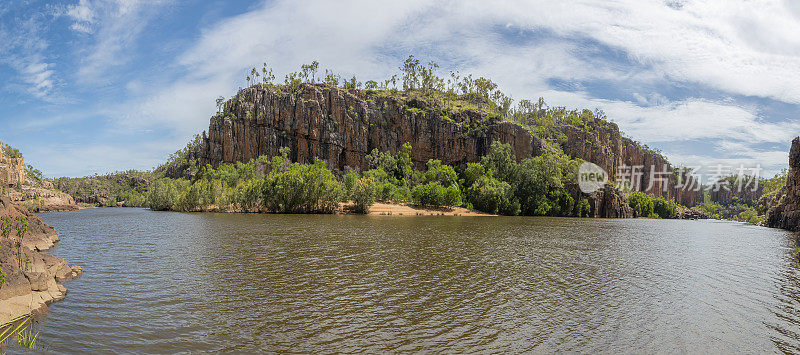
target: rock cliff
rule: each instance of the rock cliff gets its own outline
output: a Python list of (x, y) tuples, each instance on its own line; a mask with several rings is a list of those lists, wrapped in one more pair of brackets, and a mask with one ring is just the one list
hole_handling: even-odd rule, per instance
[[(295, 94), (259, 84), (242, 90), (225, 104), (225, 112), (211, 117), (208, 133), (203, 133), (202, 140), (193, 155), (201, 163), (216, 166), (223, 162), (247, 161), (262, 155), (276, 155), (281, 147), (291, 147), (291, 159), (300, 162), (311, 162), (316, 157), (326, 161), (329, 167), (337, 170), (368, 169), (366, 156), (374, 148), (395, 153), (407, 142), (412, 145), (412, 159), (418, 168), (423, 169), (428, 159), (440, 159), (444, 163), (456, 166), (478, 161), (486, 154), (493, 140), (509, 144), (518, 160), (543, 154), (548, 145), (520, 125), (486, 117), (473, 110), (441, 110), (420, 99), (405, 99), (362, 90), (346, 90), (323, 85), (303, 84)], [(631, 174), (635, 181), (633, 186), (657, 196), (672, 198), (684, 205), (693, 206), (702, 199), (702, 192), (677, 188), (679, 178), (670, 164), (659, 154), (643, 148), (630, 139), (622, 136), (614, 123), (605, 123), (581, 129), (568, 125), (555, 127), (567, 137), (560, 145), (567, 155), (596, 163), (607, 170), (612, 177), (624, 166), (643, 166)], [(626, 217), (624, 195), (604, 189), (594, 195), (595, 215), (606, 217)], [(652, 174), (651, 165), (655, 172), (668, 171), (666, 175)]]
[(30, 209), (36, 212), (61, 211), (69, 211), (78, 209), (73, 197), (56, 189), (51, 181), (35, 177), (26, 179), (26, 169), (23, 156), (17, 151), (11, 149), (0, 141), (0, 197), (6, 196), (13, 202), (26, 205)]
[(14, 187), (25, 183), (25, 166), (23, 157), (21, 155), (15, 156), (10, 153), (10, 147), (0, 142), (0, 186), (9, 186)]
[(793, 139), (790, 150), (789, 157), (789, 170), (785, 186), (780, 189), (775, 200), (776, 204), (768, 209), (765, 221), (767, 226), (795, 231), (800, 230), (800, 137)]
[(613, 177), (618, 177), (630, 182), (632, 189), (645, 192), (656, 197), (662, 196), (667, 199), (673, 199), (679, 204), (690, 207), (702, 202), (702, 193), (697, 182), (690, 174), (680, 174), (661, 154), (642, 147), (636, 142), (629, 138), (622, 136), (617, 125), (611, 122), (600, 121), (592, 124), (582, 129), (568, 125), (561, 125), (555, 128), (566, 136), (561, 146), (565, 153), (574, 158), (580, 158), (598, 165)]

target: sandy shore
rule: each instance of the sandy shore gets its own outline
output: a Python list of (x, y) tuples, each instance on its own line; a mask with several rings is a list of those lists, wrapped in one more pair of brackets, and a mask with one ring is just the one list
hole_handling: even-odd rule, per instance
[[(435, 208), (418, 206), (411, 204), (402, 204), (376, 203), (370, 207), (368, 215), (375, 216), (430, 216), (434, 215), (441, 216), (497, 216), (492, 214), (469, 210), (461, 207), (445, 208)], [(343, 204), (343, 211), (347, 210), (348, 204)]]

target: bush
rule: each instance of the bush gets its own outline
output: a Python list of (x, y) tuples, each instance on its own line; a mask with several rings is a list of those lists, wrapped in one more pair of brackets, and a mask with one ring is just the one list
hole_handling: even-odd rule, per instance
[(153, 182), (147, 195), (147, 205), (153, 210), (159, 211), (162, 210), (168, 210), (176, 208), (180, 194), (184, 188), (188, 187), (188, 182), (182, 179), (174, 180), (167, 178), (163, 178)]
[(662, 197), (658, 197), (660, 198), (653, 199), (653, 209), (654, 213), (658, 215), (658, 217), (663, 218), (675, 218), (677, 209), (677, 203), (671, 200), (667, 200)]
[(437, 182), (443, 186), (447, 187), (457, 185), (457, 175), (455, 171), (451, 166), (442, 164), (440, 160), (430, 159), (427, 163), (427, 170), (425, 173), (425, 182)]
[(652, 197), (643, 192), (637, 191), (633, 191), (628, 194), (628, 200), (629, 206), (633, 209), (634, 217), (647, 217), (651, 216), (654, 212), (654, 203)]
[(453, 185), (446, 187), (437, 182), (430, 182), (426, 184), (415, 186), (411, 191), (411, 196), (414, 203), (419, 205), (439, 207), (442, 206), (456, 206), (461, 205), (461, 196), (460, 191), (457, 186)]
[(351, 200), (354, 202), (354, 212), (359, 213), (367, 213), (370, 206), (374, 204), (375, 202), (379, 186), (376, 180), (373, 178), (362, 177), (354, 183), (350, 196)]
[(467, 189), (466, 194), (468, 202), (477, 210), (495, 214), (516, 215), (520, 213), (520, 207), (519, 203), (514, 197), (512, 188), (508, 183), (483, 175), (471, 186)]
[(267, 176), (262, 192), (267, 210), (274, 212), (291, 213), (333, 213), (337, 208), (344, 194), (343, 188), (330, 170), (326, 167), (325, 162), (315, 158), (315, 162), (311, 164), (305, 164), (293, 163), (286, 171), (272, 172)]
[(563, 173), (561, 169), (562, 165), (560, 159), (552, 155), (544, 155), (533, 158), (529, 158), (522, 161), (517, 170), (515, 184), (515, 193), (522, 207), (522, 215), (561, 215), (562, 204), (571, 204), (567, 198), (561, 195), (569, 195), (561, 192), (564, 186), (562, 180)]
[(468, 163), (463, 173), (463, 178), (461, 182), (464, 188), (468, 188), (472, 186), (478, 179), (487, 174), (485, 167), (480, 163)]
[(587, 217), (590, 215), (591, 211), (591, 207), (587, 199), (585, 198), (581, 198), (578, 204), (576, 204), (576, 209), (575, 216), (580, 217)]

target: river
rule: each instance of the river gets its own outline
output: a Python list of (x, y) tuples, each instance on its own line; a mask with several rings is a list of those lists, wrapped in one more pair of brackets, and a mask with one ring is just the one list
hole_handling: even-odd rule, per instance
[(145, 209), (103, 208), (41, 215), (58, 231), (62, 241), (51, 252), (83, 267), (84, 275), (64, 285), (70, 290), (65, 300), (54, 304), (38, 326), (43, 349), (58, 352), (177, 352), (181, 351), (418, 352), (576, 351), (665, 352), (800, 352), (800, 271), (792, 266), (793, 240), (788, 232), (730, 222), (632, 219), (621, 220), (507, 217), (428, 217), (230, 214), (153, 212)]

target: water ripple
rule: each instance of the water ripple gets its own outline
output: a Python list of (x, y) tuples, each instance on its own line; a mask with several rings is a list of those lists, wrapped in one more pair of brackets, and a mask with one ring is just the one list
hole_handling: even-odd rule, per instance
[(595, 352), (800, 352), (800, 274), (792, 265), (792, 242), (789, 233), (728, 222), (652, 220), (603, 220), (534, 218), (398, 217), (252, 215), (159, 213), (136, 209), (97, 209), (43, 215), (46, 221), (55, 226), (63, 239), (54, 253), (84, 267), (85, 275), (69, 284), (69, 297), (53, 307), (39, 328), (46, 349), (58, 352), (158, 353), (185, 352)]

